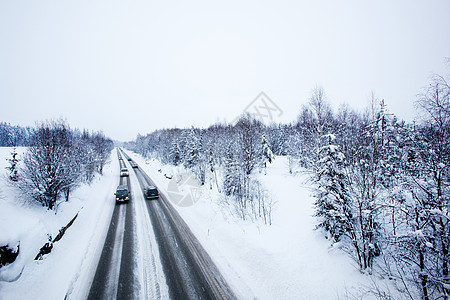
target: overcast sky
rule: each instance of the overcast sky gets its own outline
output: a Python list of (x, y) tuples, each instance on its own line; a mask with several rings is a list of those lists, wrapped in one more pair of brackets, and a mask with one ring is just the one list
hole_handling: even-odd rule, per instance
[(412, 120), (415, 115), (413, 103), (421, 88), (427, 84), (432, 73), (449, 74), (450, 70), (444, 59), (450, 56), (450, 0), (394, 1), (390, 0), (374, 1), (209, 1), (113, 1), (109, 0), (67, 1), (18, 1), (0, 0), (0, 120), (21, 125), (30, 125), (49, 118), (64, 118), (74, 127), (102, 130), (107, 136), (119, 140), (130, 140), (159, 128), (200, 126), (205, 127), (218, 121), (232, 121), (263, 91), (283, 112), (275, 121), (290, 122), (296, 119), (302, 104), (307, 103), (312, 88), (318, 84), (324, 88), (328, 101), (336, 108), (344, 102), (361, 111), (366, 106), (373, 91), (376, 97), (384, 99), (390, 111), (407, 120)]

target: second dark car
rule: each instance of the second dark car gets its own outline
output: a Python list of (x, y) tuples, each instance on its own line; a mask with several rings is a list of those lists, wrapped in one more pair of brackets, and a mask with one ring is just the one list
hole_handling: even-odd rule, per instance
[(127, 185), (119, 185), (117, 188), (115, 195), (116, 203), (129, 202), (129, 193)]
[(158, 189), (154, 186), (147, 186), (144, 190), (144, 194), (147, 200), (148, 199), (154, 199), (159, 198), (159, 193)]

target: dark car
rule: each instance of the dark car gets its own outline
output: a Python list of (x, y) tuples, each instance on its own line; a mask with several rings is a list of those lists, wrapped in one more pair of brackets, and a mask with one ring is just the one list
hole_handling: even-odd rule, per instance
[(116, 190), (115, 196), (116, 200), (116, 203), (127, 202), (129, 201), (130, 197), (129, 198), (129, 193), (127, 185), (119, 185)]
[(149, 186), (145, 188), (144, 192), (147, 199), (152, 199), (159, 198), (159, 194), (158, 189), (154, 186)]

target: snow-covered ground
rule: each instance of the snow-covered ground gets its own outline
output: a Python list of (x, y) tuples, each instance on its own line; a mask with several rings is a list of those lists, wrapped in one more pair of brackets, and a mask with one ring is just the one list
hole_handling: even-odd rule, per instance
[[(10, 158), (11, 148), (0, 148), (0, 244), (20, 242), (20, 254), (15, 262), (0, 269), (0, 299), (64, 299), (68, 292), (72, 299), (83, 299), (89, 291), (90, 283), (95, 272), (96, 262), (103, 245), (104, 240), (114, 206), (114, 199), (112, 194), (119, 180), (119, 167), (114, 150), (111, 162), (105, 167), (103, 176), (97, 176), (91, 185), (82, 186), (73, 192), (69, 202), (62, 203), (57, 210), (57, 214), (36, 204), (30, 203), (7, 182), (5, 168), (9, 163), (5, 160)], [(62, 239), (54, 244), (52, 252), (41, 260), (35, 262), (34, 258), (48, 239), (48, 233), (54, 238), (61, 227), (66, 225), (79, 212), (77, 219), (67, 231)], [(22, 154), (26, 150), (21, 148), (18, 153)]]
[[(278, 156), (272, 165), (267, 166), (267, 175), (258, 175), (270, 194), (276, 202), (273, 214), (273, 226), (241, 220), (234, 216), (220, 204), (220, 195), (214, 187), (211, 191), (207, 183), (201, 197), (194, 205), (185, 207), (175, 206), (213, 259), (239, 297), (243, 299), (331, 299), (344, 298), (365, 286), (370, 286), (370, 278), (360, 273), (351, 258), (340, 250), (331, 248), (328, 242), (319, 231), (314, 230), (316, 222), (313, 208), (312, 185), (309, 181), (310, 176), (305, 173), (289, 174), (287, 158)], [(167, 194), (170, 181), (169, 177), (185, 171), (181, 168), (164, 165), (155, 160), (146, 160), (138, 155), (128, 152), (145, 170), (156, 183), (163, 193)]]
[[(351, 259), (338, 249), (331, 248), (320, 232), (314, 230), (315, 224), (311, 186), (307, 173), (289, 174), (286, 157), (277, 157), (274, 163), (268, 166), (267, 175), (259, 174), (259, 178), (276, 202), (273, 214), (273, 226), (241, 220), (220, 205), (221, 197), (213, 185), (206, 184), (198, 202), (188, 207), (175, 206), (208, 252), (240, 299), (345, 299), (347, 294), (361, 287), (370, 285), (369, 276), (360, 273)], [(57, 214), (38, 205), (27, 203), (20, 194), (8, 184), (5, 176), (0, 176), (0, 242), (13, 244), (20, 240), (21, 252), (16, 262), (0, 269), (0, 299), (63, 299), (67, 294), (69, 299), (86, 299), (102, 247), (114, 206), (112, 194), (119, 181), (119, 164), (114, 150), (110, 163), (105, 168), (103, 176), (98, 176), (92, 184), (81, 187), (74, 191), (69, 202), (59, 205)], [(128, 152), (159, 186), (161, 192), (166, 193), (171, 181), (163, 175), (175, 175), (186, 170), (162, 164), (154, 160), (146, 160), (136, 154)], [(60, 241), (55, 243), (53, 251), (42, 260), (36, 262), (34, 258), (51, 233), (53, 238), (60, 228), (68, 223), (78, 211), (78, 218)], [(6, 159), (10, 157), (11, 148), (0, 148), (0, 170), (7, 166)]]

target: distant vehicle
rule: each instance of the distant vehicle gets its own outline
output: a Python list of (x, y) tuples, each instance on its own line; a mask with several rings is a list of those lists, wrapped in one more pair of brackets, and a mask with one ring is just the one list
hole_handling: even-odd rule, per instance
[(138, 166), (135, 162), (131, 162), (132, 168), (138, 168)]
[(127, 168), (122, 168), (120, 172), (120, 176), (122, 177), (126, 177), (129, 176), (129, 172), (128, 172)]
[(116, 200), (116, 203), (127, 202), (130, 200), (129, 195), (129, 193), (127, 185), (119, 185), (116, 190), (115, 196)]
[(131, 162), (133, 160), (131, 158), (127, 158), (129, 159), (127, 160)]
[(145, 195), (146, 199), (152, 199), (159, 198), (159, 193), (158, 189), (154, 186), (147, 186), (145, 189)]

